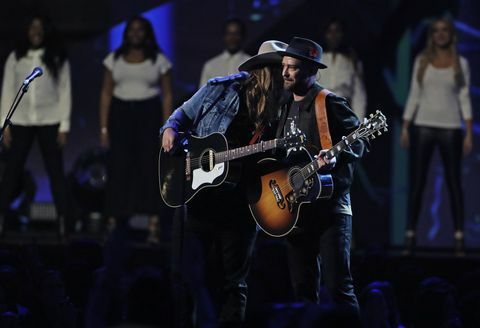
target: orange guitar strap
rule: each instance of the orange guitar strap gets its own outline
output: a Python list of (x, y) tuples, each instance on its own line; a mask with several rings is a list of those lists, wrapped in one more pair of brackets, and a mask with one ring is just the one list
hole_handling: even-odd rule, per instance
[(254, 134), (249, 142), (249, 145), (251, 145), (257, 142), (260, 138), (264, 130), (264, 125), (262, 124), (258, 126)]
[(330, 135), (328, 122), (326, 110), (326, 97), (332, 92), (326, 89), (322, 89), (317, 95), (315, 101), (315, 109), (317, 125), (318, 130), (320, 139), (321, 149), (330, 149), (332, 146), (332, 140)]

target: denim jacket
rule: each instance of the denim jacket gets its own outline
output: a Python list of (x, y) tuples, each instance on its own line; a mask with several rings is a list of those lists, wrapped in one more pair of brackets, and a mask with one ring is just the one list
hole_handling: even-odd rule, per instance
[(205, 85), (199, 90), (188, 100), (175, 110), (160, 130), (160, 135), (168, 128), (172, 128), (176, 131), (188, 131), (193, 135), (202, 137), (215, 132), (225, 133), (228, 127), (239, 110), (239, 99), (238, 90), (241, 85), (237, 82), (228, 81), (221, 83), (214, 83), (210, 82)]

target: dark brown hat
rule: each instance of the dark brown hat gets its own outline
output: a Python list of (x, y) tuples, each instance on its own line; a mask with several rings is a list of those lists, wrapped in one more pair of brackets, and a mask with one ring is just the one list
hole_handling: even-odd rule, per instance
[(322, 47), (314, 41), (307, 39), (298, 37), (294, 37), (289, 44), (286, 50), (277, 52), (282, 56), (290, 56), (302, 60), (310, 62), (317, 66), (320, 69), (324, 69), (328, 67), (325, 64), (321, 63), (321, 59), (323, 51)]

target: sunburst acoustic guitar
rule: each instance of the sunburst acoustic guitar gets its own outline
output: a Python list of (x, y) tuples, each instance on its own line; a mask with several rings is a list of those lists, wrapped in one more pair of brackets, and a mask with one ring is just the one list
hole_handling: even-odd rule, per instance
[[(301, 147), (299, 149), (289, 152), (286, 163), (302, 163), (294, 166), (286, 166), (283, 162), (270, 158), (259, 160), (259, 179), (252, 179), (249, 183), (249, 206), (252, 214), (259, 227), (268, 234), (275, 237), (280, 237), (289, 233), (294, 227), (298, 219), (302, 204), (312, 202), (318, 199), (327, 199), (331, 197), (334, 187), (331, 175), (318, 174), (321, 165), (318, 159), (313, 157), (305, 148)], [(381, 135), (381, 131), (387, 131), (386, 117), (378, 110), (367, 119), (353, 132), (344, 138), (325, 153), (325, 157), (330, 159), (336, 156), (362, 137), (373, 138), (377, 135)]]

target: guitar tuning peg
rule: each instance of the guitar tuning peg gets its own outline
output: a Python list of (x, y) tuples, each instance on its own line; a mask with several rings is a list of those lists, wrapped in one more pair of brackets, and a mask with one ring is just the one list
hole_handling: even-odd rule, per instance
[(380, 113), (380, 111), (378, 110), (376, 110), (376, 113)]
[(388, 130), (388, 128), (384, 128), (384, 130), (382, 131), (387, 132)]
[(373, 118), (373, 114), (372, 113), (368, 116), (371, 118)]
[(376, 138), (374, 134), (372, 134), (371, 137), (371, 139), (375, 139)]
[(378, 131), (377, 136), (381, 136), (382, 135), (381, 131)]

